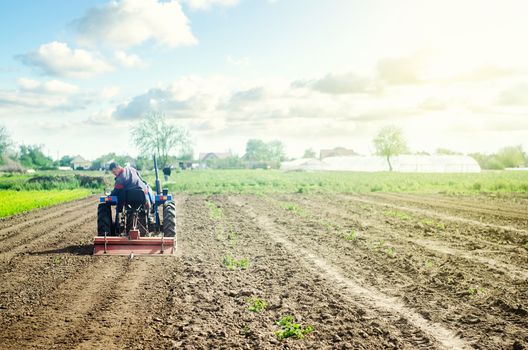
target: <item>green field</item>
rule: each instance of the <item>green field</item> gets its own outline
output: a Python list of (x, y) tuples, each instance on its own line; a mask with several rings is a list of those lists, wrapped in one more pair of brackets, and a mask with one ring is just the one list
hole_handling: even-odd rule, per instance
[(48, 206), (85, 197), (89, 196), (93, 191), (86, 189), (75, 189), (73, 190), (60, 190), (38, 191), (20, 191), (4, 190), (0, 191), (0, 217), (4, 217), (16, 214), (34, 209)]
[[(386, 172), (372, 173), (346, 172), (284, 172), (276, 170), (200, 170), (196, 171), (186, 171), (173, 174), (167, 186), (172, 192), (199, 193), (203, 194), (220, 193), (319, 193), (323, 192), (332, 193), (398, 192), (427, 193), (471, 194), (486, 193), (507, 193), (528, 194), (528, 172), (510, 172), (502, 171), (471, 174), (455, 174), (393, 173)], [(149, 174), (148, 179), (150, 184), (154, 185), (153, 176)]]
[[(528, 172), (484, 172), (477, 174), (439, 174), (405, 173), (315, 172), (284, 172), (276, 170), (198, 170), (173, 173), (168, 183), (164, 186), (174, 193), (208, 194), (237, 193), (268, 194), (273, 193), (357, 193), (380, 192), (437, 193), (456, 194), (507, 194), (528, 195)], [(29, 175), (0, 175), (0, 217), (6, 216), (83, 197), (95, 192), (103, 192), (103, 188), (112, 188), (112, 180), (111, 176), (93, 172), (70, 174), (51, 172)], [(154, 188), (154, 177), (152, 172), (144, 176)]]

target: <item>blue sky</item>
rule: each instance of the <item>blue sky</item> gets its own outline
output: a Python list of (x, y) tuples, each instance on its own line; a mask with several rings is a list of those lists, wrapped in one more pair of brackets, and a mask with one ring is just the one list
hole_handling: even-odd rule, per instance
[(382, 0), (364, 1), (342, 0), (191, 0), (171, 1), (141, 0), (81, 1), (0, 1), (0, 122), (8, 128), (17, 143), (44, 144), (51, 155), (80, 154), (90, 158), (111, 151), (135, 155), (137, 151), (130, 142), (129, 130), (146, 113), (152, 110), (163, 111), (172, 122), (188, 128), (193, 136), (195, 152), (232, 150), (241, 155), (247, 138), (280, 139), (286, 144), (289, 155), (298, 157), (304, 149), (346, 146), (366, 154), (372, 151), (371, 138), (384, 125), (396, 125), (402, 128), (412, 149), (432, 151), (439, 147), (453, 148), (465, 152), (490, 152), (507, 145), (522, 144), (528, 149), (528, 49), (523, 44), (528, 27), (523, 15), (528, 8), (524, 1), (456, 1)]

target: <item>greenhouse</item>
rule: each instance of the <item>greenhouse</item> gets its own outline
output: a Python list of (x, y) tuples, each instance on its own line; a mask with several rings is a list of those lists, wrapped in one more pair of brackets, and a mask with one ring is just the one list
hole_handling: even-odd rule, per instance
[[(482, 171), (476, 160), (469, 156), (455, 155), (429, 156), (415, 155), (404, 155), (391, 158), (393, 171), (400, 172), (448, 173), (474, 173)], [(379, 156), (343, 156), (341, 157), (330, 157), (326, 158), (322, 161), (315, 159), (300, 159), (283, 163), (280, 169), (288, 171), (296, 170), (315, 171), (319, 170), (334, 171), (348, 171), (369, 172), (390, 171), (386, 158)]]

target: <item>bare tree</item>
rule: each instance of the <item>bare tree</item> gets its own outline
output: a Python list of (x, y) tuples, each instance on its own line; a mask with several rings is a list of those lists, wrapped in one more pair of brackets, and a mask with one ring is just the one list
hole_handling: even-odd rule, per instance
[(159, 161), (159, 166), (163, 168), (168, 164), (170, 154), (179, 151), (188, 151), (192, 145), (188, 130), (182, 127), (171, 124), (167, 121), (165, 115), (159, 112), (150, 112), (137, 126), (133, 128), (132, 133), (133, 140), (140, 153), (146, 156), (156, 155)]
[(388, 126), (381, 129), (376, 136), (373, 141), (376, 151), (378, 155), (386, 157), (389, 167), (390, 171), (394, 170), (390, 160), (392, 156), (396, 156), (403, 153), (407, 151), (407, 145), (402, 133), (400, 129), (394, 126)]

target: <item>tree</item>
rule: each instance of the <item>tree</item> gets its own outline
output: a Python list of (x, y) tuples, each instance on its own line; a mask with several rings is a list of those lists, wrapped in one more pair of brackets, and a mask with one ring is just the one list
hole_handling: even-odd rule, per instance
[(436, 154), (439, 155), (462, 155), (462, 153), (445, 148), (439, 148), (436, 150)]
[(518, 146), (512, 146), (503, 148), (498, 151), (496, 157), (499, 162), (505, 167), (512, 168), (521, 167), (525, 165), (525, 156), (521, 145)]
[(403, 153), (407, 151), (407, 145), (405, 141), (401, 130), (394, 126), (388, 126), (381, 129), (376, 136), (373, 141), (374, 145), (376, 149), (376, 154), (386, 157), (389, 167), (390, 171), (393, 171), (392, 165), (390, 160), (392, 156), (396, 156)]
[(311, 148), (307, 149), (304, 152), (303, 158), (316, 158), (316, 152)]
[(246, 148), (246, 152), (245, 159), (249, 161), (274, 161), (279, 162), (285, 159), (285, 155), (284, 144), (277, 140), (272, 141), (268, 143), (258, 139), (251, 139), (247, 141)]
[(68, 167), (72, 166), (71, 162), (72, 164), (73, 157), (68, 155), (64, 155), (59, 161), (59, 166), (64, 166)]
[(132, 134), (133, 140), (140, 152), (145, 156), (157, 155), (158, 161), (158, 166), (162, 168), (168, 164), (169, 154), (178, 150), (188, 152), (191, 148), (191, 144), (189, 132), (185, 129), (168, 123), (164, 114), (157, 112), (151, 112), (133, 129)]
[(0, 126), (0, 160), (5, 156), (12, 145), (12, 142), (11, 137), (6, 127), (4, 126)]
[(51, 168), (53, 165), (53, 160), (49, 157), (45, 155), (42, 151), (43, 145), (21, 145), (19, 149), (20, 150), (19, 159), (20, 163), (24, 166), (30, 168)]

